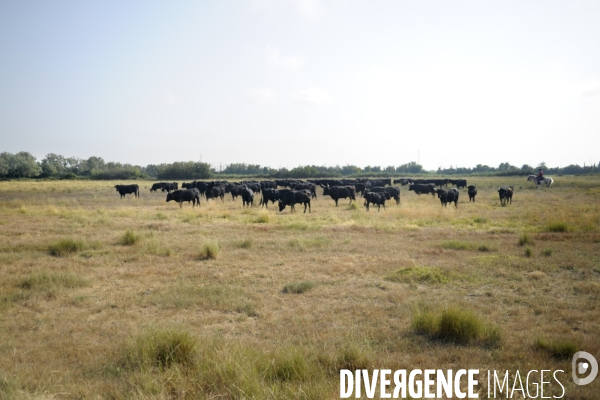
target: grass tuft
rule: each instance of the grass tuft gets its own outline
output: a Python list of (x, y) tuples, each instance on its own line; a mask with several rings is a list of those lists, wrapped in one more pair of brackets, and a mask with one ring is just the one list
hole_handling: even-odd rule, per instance
[(293, 283), (286, 285), (283, 289), (283, 293), (287, 293), (298, 294), (304, 293), (311, 289), (316, 285), (314, 282), (310, 281), (302, 281), (304, 282)]
[(445, 308), (440, 314), (427, 309), (416, 312), (413, 316), (412, 325), (414, 331), (418, 333), (434, 339), (466, 345), (480, 343), (488, 346), (495, 347), (500, 343), (501, 337), (499, 329), (495, 326), (484, 324), (473, 312), (456, 307)]
[(400, 283), (417, 283), (440, 284), (448, 283), (449, 278), (446, 272), (437, 267), (412, 266), (414, 267), (400, 268), (383, 277), (385, 280)]
[(358, 206), (356, 202), (352, 202), (348, 207), (348, 210), (358, 210), (359, 207)]
[(16, 286), (19, 288), (29, 290), (50, 290), (56, 288), (75, 288), (88, 286), (89, 283), (84, 279), (74, 274), (60, 273), (47, 273), (42, 273), (34, 274), (18, 279)]
[(126, 246), (130, 246), (134, 245), (141, 240), (141, 236), (137, 235), (133, 230), (126, 230), (126, 232), (121, 236), (120, 241), (121, 244)]
[(533, 245), (534, 243), (532, 239), (526, 234), (524, 232), (519, 239), (518, 244), (521, 246), (529, 245)]
[(256, 221), (258, 223), (269, 223), (270, 219), (270, 218), (269, 214), (265, 211), (261, 211), (263, 212), (260, 212), (258, 217)]
[(249, 249), (249, 248), (253, 247), (254, 242), (252, 238), (247, 238), (238, 243), (238, 247), (245, 249)]
[(574, 354), (578, 351), (578, 346), (574, 343), (568, 340), (563, 340), (547, 341), (539, 338), (536, 340), (535, 347), (538, 349), (546, 351), (553, 357), (559, 359), (568, 359), (572, 358)]
[(197, 354), (196, 350), (198, 346), (197, 340), (187, 331), (177, 330), (154, 330), (143, 334), (136, 338), (125, 350), (124, 365), (132, 369), (140, 369), (155, 368), (164, 369), (176, 364), (184, 366), (193, 364)]
[(487, 245), (483, 244), (485, 245), (481, 245), (478, 247), (478, 251), (483, 252), (487, 252), (491, 251), (491, 248)]
[(545, 249), (544, 251), (543, 249), (542, 255), (547, 256), (545, 257), (550, 257), (552, 255), (553, 251), (552, 249)]
[(211, 242), (204, 244), (198, 256), (199, 259), (202, 260), (213, 259), (217, 259), (220, 250), (219, 246), (217, 242)]
[(48, 251), (50, 255), (58, 257), (62, 257), (72, 253), (75, 253), (84, 249), (85, 245), (84, 241), (80, 239), (75, 239), (69, 238), (67, 239), (62, 239), (55, 243), (49, 246)]
[(533, 253), (532, 249), (530, 247), (526, 247), (525, 249), (525, 253), (524, 253), (526, 257), (532, 257)]
[(441, 246), (445, 249), (458, 250), (472, 250), (476, 247), (473, 243), (462, 241), (454, 240), (450, 240), (452, 241), (447, 241), (443, 242)]
[(552, 222), (548, 224), (547, 229), (550, 232), (566, 232), (568, 231), (568, 227), (566, 223), (564, 222)]
[(483, 217), (476, 217), (475, 219), (474, 217), (474, 222), (477, 223), (481, 224), (489, 222), (488, 221), (488, 219)]

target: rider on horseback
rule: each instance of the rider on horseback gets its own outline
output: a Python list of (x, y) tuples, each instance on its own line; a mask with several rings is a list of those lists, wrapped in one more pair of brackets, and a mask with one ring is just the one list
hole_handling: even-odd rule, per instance
[(540, 184), (541, 184), (542, 180), (543, 180), (543, 176), (544, 174), (541, 168), (540, 167), (539, 172), (536, 178), (537, 178), (537, 183)]

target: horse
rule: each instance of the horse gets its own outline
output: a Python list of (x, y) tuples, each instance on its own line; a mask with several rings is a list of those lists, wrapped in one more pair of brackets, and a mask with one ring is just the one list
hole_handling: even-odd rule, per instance
[[(548, 188), (552, 188), (551, 187), (553, 183), (554, 182), (552, 178), (548, 177), (542, 177), (541, 180), (544, 184), (545, 183)], [(530, 174), (532, 175), (529, 175), (527, 180), (530, 181), (534, 181), (536, 184), (536, 188), (540, 189), (539, 188), (540, 184), (536, 175)]]

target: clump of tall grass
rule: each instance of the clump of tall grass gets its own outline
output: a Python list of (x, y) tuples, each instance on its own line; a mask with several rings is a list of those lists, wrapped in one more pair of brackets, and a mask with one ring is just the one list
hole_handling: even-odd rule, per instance
[(396, 270), (383, 277), (385, 280), (400, 283), (418, 283), (439, 284), (443, 284), (449, 282), (449, 277), (446, 272), (437, 267), (413, 266), (412, 267), (402, 268)]
[(547, 230), (550, 232), (567, 232), (568, 230), (568, 225), (564, 222), (550, 222), (547, 226)]
[(476, 217), (475, 219), (474, 217), (474, 222), (477, 223), (484, 224), (482, 223), (487, 223), (488, 221), (488, 219), (483, 217)]
[(456, 307), (444, 308), (439, 314), (429, 309), (421, 310), (417, 311), (413, 316), (412, 325), (413, 330), (418, 333), (434, 339), (466, 345), (479, 343), (485, 345), (495, 347), (500, 343), (501, 335), (498, 327), (484, 323), (473, 312)]
[(553, 251), (552, 249), (547, 249), (543, 250), (542, 254), (547, 257), (550, 257), (552, 255)]
[(348, 210), (358, 210), (358, 208), (359, 208), (357, 203), (356, 202), (352, 202), (348, 207)]
[(134, 245), (141, 240), (141, 237), (132, 230), (128, 229), (121, 237), (119, 242), (123, 245), (130, 246)]
[(476, 248), (476, 246), (472, 243), (463, 241), (453, 240), (449, 240), (451, 241), (447, 241), (443, 242), (441, 246), (446, 249), (459, 250), (472, 250)]
[(287, 293), (298, 294), (304, 293), (313, 288), (314, 288), (315, 284), (314, 282), (310, 281), (302, 281), (304, 282), (293, 283), (286, 285), (283, 289), (283, 293)]
[(256, 221), (258, 223), (267, 223), (270, 221), (270, 217), (268, 213), (266, 212), (260, 212), (258, 217)]
[(85, 244), (83, 240), (79, 239), (68, 238), (66, 239), (62, 239), (53, 244), (48, 247), (48, 253), (53, 256), (60, 257), (83, 250), (85, 248)]
[(532, 249), (530, 247), (526, 247), (524, 253), (526, 257), (532, 257), (533, 253)]
[(521, 246), (529, 245), (533, 245), (534, 243), (532, 239), (525, 233), (521, 235), (518, 241), (518, 244)]
[(574, 343), (568, 340), (561, 339), (552, 341), (549, 341), (539, 338), (536, 340), (535, 347), (538, 349), (546, 351), (553, 357), (559, 359), (568, 359), (572, 358), (574, 354), (578, 351), (578, 346)]
[(238, 247), (245, 249), (248, 249), (252, 247), (254, 243), (254, 242), (252, 238), (246, 238), (238, 243)]
[(74, 288), (87, 286), (89, 283), (84, 279), (74, 274), (62, 273), (43, 273), (32, 274), (18, 279), (16, 285), (19, 288), (29, 290), (48, 290), (59, 287), (66, 288)]
[(139, 336), (126, 347), (123, 362), (124, 366), (133, 369), (159, 368), (160, 369), (168, 368), (175, 364), (186, 366), (192, 365), (197, 357), (197, 353), (198, 341), (189, 332), (176, 329), (171, 330), (155, 330), (149, 331)]
[(199, 259), (202, 260), (213, 259), (217, 259), (220, 250), (219, 246), (217, 242), (210, 242), (203, 245), (198, 256)]
[(271, 381), (278, 381), (282, 382), (298, 380), (301, 381), (305, 379), (307, 375), (309, 367), (303, 353), (298, 349), (291, 349), (287, 351), (281, 351), (274, 355), (267, 367), (265, 373), (266, 378)]

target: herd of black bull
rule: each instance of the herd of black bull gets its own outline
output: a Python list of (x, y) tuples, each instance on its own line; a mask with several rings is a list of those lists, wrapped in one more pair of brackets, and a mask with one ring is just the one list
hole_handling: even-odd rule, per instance
[[(154, 183), (150, 189), (151, 192), (167, 192), (167, 202), (172, 201), (178, 202), (181, 208), (183, 202), (192, 202), (193, 206), (200, 205), (200, 197), (204, 195), (207, 200), (211, 198), (219, 198), (223, 201), (226, 193), (230, 193), (234, 201), (239, 195), (243, 202), (243, 206), (254, 206), (254, 193), (261, 193), (260, 205), (268, 208), (268, 202), (277, 203), (281, 212), (289, 205), (294, 213), (294, 204), (303, 204), (305, 213), (307, 207), (311, 213), (311, 199), (316, 198), (316, 185), (323, 187), (323, 195), (329, 195), (338, 206), (338, 200), (342, 198), (356, 201), (356, 193), (362, 193), (364, 200), (364, 206), (368, 211), (371, 204), (377, 205), (379, 211), (381, 206), (385, 207), (385, 202), (393, 198), (400, 205), (400, 188), (392, 185), (392, 179), (366, 180), (340, 180), (322, 179), (311, 181), (289, 180), (264, 181), (258, 182), (253, 181), (234, 183), (223, 181), (202, 182), (198, 181), (182, 184), (183, 189), (179, 189), (177, 182), (168, 183), (166, 182)], [(417, 194), (437, 194), (443, 207), (452, 202), (457, 207), (459, 196), (458, 187), (467, 188), (469, 200), (474, 202), (477, 191), (476, 185), (467, 186), (466, 180), (434, 179), (404, 179), (393, 180), (393, 184), (409, 185), (408, 191), (413, 191)], [(138, 184), (114, 186), (122, 198), (127, 194), (132, 194), (139, 198), (139, 188)], [(501, 204), (512, 203), (513, 186), (503, 186), (498, 191)], [(441, 189), (453, 183), (457, 188)], [(289, 189), (278, 189), (278, 187), (289, 187)]]

